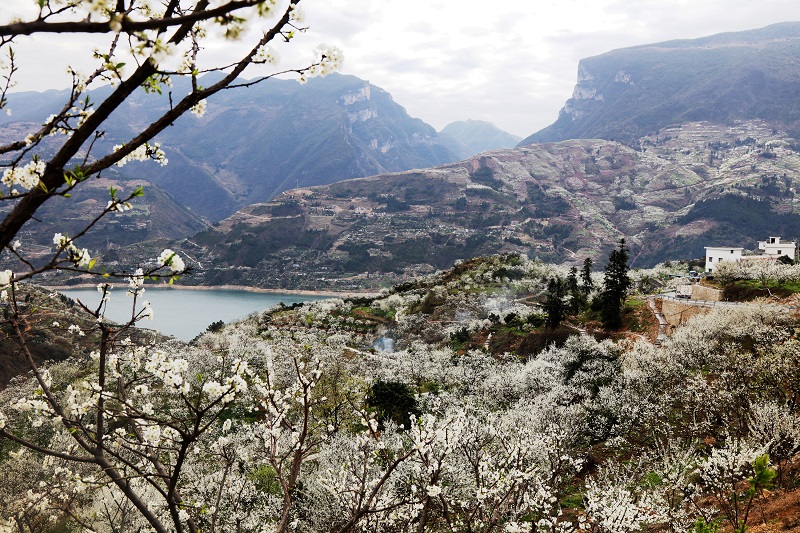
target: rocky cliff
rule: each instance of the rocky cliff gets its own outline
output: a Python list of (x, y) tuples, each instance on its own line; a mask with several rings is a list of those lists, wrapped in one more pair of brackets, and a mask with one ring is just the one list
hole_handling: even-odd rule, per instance
[(579, 61), (577, 82), (571, 98), (567, 100), (555, 123), (523, 140), (520, 145), (580, 138), (601, 138), (635, 144), (642, 137), (670, 125), (699, 121), (727, 123), (737, 120), (767, 120), (794, 137), (800, 136), (800, 109), (796, 104), (800, 96), (800, 23), (788, 22), (750, 31), (721, 34), (694, 40), (679, 40), (616, 50)]

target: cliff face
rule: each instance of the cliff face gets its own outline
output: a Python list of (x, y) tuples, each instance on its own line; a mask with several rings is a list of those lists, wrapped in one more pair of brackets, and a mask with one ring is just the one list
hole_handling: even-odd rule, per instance
[(721, 34), (700, 39), (673, 41), (617, 50), (583, 60), (579, 63), (577, 83), (570, 99), (565, 103), (556, 122), (523, 140), (520, 145), (580, 138), (601, 138), (635, 144), (638, 139), (669, 125), (698, 121), (729, 123), (736, 120), (766, 119), (796, 138), (800, 133), (800, 109), (796, 104), (800, 95), (800, 23), (783, 23), (752, 31)]

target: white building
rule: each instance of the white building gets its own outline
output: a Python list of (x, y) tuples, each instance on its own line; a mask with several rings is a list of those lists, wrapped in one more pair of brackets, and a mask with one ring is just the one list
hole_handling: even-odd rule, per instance
[(705, 272), (713, 272), (715, 265), (724, 261), (738, 261), (742, 259), (743, 248), (727, 247), (705, 247), (706, 252), (705, 267)]
[(758, 241), (758, 248), (764, 256), (772, 256), (776, 258), (780, 256), (785, 256), (793, 260), (795, 259), (796, 248), (796, 244), (794, 241), (790, 242), (783, 242), (780, 237), (769, 237), (767, 241)]
[(750, 261), (763, 260), (776, 260), (783, 255), (790, 259), (794, 260), (797, 248), (795, 241), (788, 242), (782, 241), (780, 237), (770, 237), (765, 241), (758, 241), (758, 248), (759, 252), (755, 255), (748, 255), (743, 257), (743, 248), (729, 247), (705, 247), (706, 253), (706, 257), (705, 268), (706, 272), (713, 272), (715, 265), (724, 261), (735, 261), (746, 260)]

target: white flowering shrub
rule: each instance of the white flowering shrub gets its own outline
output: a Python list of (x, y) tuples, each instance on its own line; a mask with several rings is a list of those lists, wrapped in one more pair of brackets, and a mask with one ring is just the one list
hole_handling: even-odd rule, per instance
[(783, 484), (783, 474), (785, 463), (800, 452), (800, 416), (786, 405), (773, 402), (762, 402), (753, 405), (749, 419), (750, 440), (755, 445), (763, 447), (777, 468), (777, 484)]
[(316, 531), (331, 529), (338, 530), (375, 531), (392, 530), (393, 526), (403, 520), (403, 508), (414, 506), (419, 500), (416, 487), (407, 483), (409, 458), (413, 451), (408, 445), (408, 441), (390, 423), (379, 433), (374, 419), (362, 418), (362, 429), (354, 433), (342, 433), (335, 436), (325, 448), (319, 462), (319, 473), (309, 490), (315, 501), (313, 512), (307, 516), (308, 525)]
[(748, 420), (756, 404), (764, 402), (787, 402), (797, 391), (797, 343), (793, 333), (795, 319), (788, 313), (779, 312), (769, 307), (750, 306), (732, 309), (718, 309), (706, 315), (693, 317), (687, 325), (678, 329), (658, 350), (638, 345), (625, 359), (625, 368), (631, 369), (632, 385), (636, 385), (650, 404), (652, 416), (665, 420), (677, 410), (694, 413), (682, 422), (689, 436), (700, 439), (712, 438), (721, 441), (731, 436), (741, 440), (748, 437)]
[[(580, 467), (581, 461), (569, 455), (559, 438), (561, 431), (555, 428), (543, 433), (541, 427), (533, 423), (523, 407), (497, 415), (459, 406), (448, 407), (446, 399), (430, 413), (424, 414), (408, 432), (398, 432), (394, 426), (379, 434), (373, 420), (363, 419), (365, 431), (349, 436), (337, 436), (327, 448), (321, 463), (322, 473), (312, 491), (321, 505), (310, 519), (313, 523), (333, 525), (335, 530), (352, 530), (360, 517), (359, 531), (382, 531), (405, 530), (413, 524), (435, 530), (442, 521), (450, 528), (458, 530), (493, 531), (499, 527), (534, 521), (540, 529), (554, 530), (559, 519), (558, 488)], [(553, 458), (559, 463), (554, 469)]]
[(586, 512), (580, 517), (581, 529), (610, 532), (620, 532), (637, 531), (648, 525), (665, 525), (672, 531), (685, 531), (696, 519), (694, 476), (698, 456), (694, 444), (682, 445), (676, 440), (668, 440), (661, 442), (657, 441), (655, 449), (634, 460), (623, 463), (614, 461), (607, 463), (596, 476), (587, 481), (584, 500)]
[(769, 466), (769, 456), (764, 453), (765, 446), (754, 446), (731, 438), (723, 447), (712, 449), (711, 454), (699, 462), (698, 469), (704, 492), (714, 499), (724, 513), (725, 518), (735, 532), (743, 533), (747, 528), (748, 517), (755, 499), (762, 490), (773, 488), (773, 480), (776, 474)]
[(666, 519), (661, 512), (661, 507), (653, 494), (646, 490), (635, 490), (639, 487), (631, 487), (631, 476), (618, 465), (612, 463), (597, 477), (592, 479), (587, 483), (586, 502), (586, 513), (584, 527), (608, 533), (624, 533), (641, 530), (645, 525), (660, 523)]
[[(123, 338), (95, 354), (91, 366), (81, 369), (81, 378), (55, 382), (49, 370), (7, 398), (8, 415), (4, 409), (2, 435), (47, 456), (87, 472), (64, 477), (64, 493), (72, 494), (79, 483), (81, 498), (70, 500), (72, 516), (86, 524), (112, 527), (122, 519), (134, 529), (155, 527), (173, 531), (180, 523), (191, 529), (260, 531), (266, 521), (275, 523), (278, 530), (285, 530), (295, 518), (294, 502), (304, 465), (343, 420), (335, 418), (342, 404), (332, 405), (324, 393), (315, 393), (322, 375), (322, 355), (336, 353), (318, 340), (311, 346), (309, 337), (284, 336), (272, 342), (252, 342), (255, 329), (246, 324), (223, 335), (208, 335), (193, 349), (176, 342), (154, 346), (142, 346)], [(52, 484), (46, 494), (36, 491), (37, 516), (58, 508)], [(47, 428), (38, 441), (29, 440), (27, 428)], [(31, 499), (13, 500), (26, 514), (33, 512)], [(96, 512), (103, 505), (115, 510), (111, 515)]]
[(771, 281), (780, 283), (800, 281), (800, 265), (787, 265), (772, 259), (760, 259), (745, 260), (734, 262), (721, 262), (715, 267), (714, 276), (724, 284), (737, 280), (757, 280), (764, 284)]

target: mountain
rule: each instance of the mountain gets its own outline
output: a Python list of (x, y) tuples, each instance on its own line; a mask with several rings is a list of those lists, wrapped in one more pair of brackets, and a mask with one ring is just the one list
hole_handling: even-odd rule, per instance
[(431, 168), (343, 181), (329, 185), (288, 191), (267, 203), (251, 205), (184, 241), (170, 245), (200, 260), (196, 273), (183, 282), (214, 285), (233, 284), (278, 288), (351, 290), (376, 287), (451, 266), (454, 261), (485, 254), (516, 252), (551, 262), (579, 264), (589, 256), (600, 266), (621, 237), (626, 237), (633, 266), (646, 267), (665, 260), (703, 256), (703, 246), (725, 245), (755, 248), (756, 242), (774, 234), (790, 238), (800, 237), (800, 215), (796, 213), (795, 192), (800, 186), (800, 144), (762, 120), (726, 125), (702, 122), (664, 128), (658, 135), (643, 137), (641, 149), (606, 140), (574, 140), (486, 152), (461, 162)]
[(512, 148), (520, 142), (521, 137), (505, 132), (490, 122), (468, 119), (470, 120), (453, 122), (444, 127), (439, 133), (443, 143), (460, 159), (464, 159), (488, 150)]
[(786, 22), (755, 30), (720, 34), (695, 40), (678, 40), (615, 50), (601, 55), (581, 60), (578, 67), (578, 80), (573, 93), (560, 112), (556, 122), (524, 139), (519, 145), (581, 138), (601, 138), (636, 144), (638, 138), (670, 125), (701, 121), (728, 123), (735, 120), (766, 120), (795, 138), (800, 137), (800, 108), (795, 104), (800, 98), (800, 22)]
[[(91, 228), (79, 241), (80, 246), (88, 248), (93, 258), (102, 253), (106, 262), (113, 261), (132, 246), (144, 241), (161, 244), (193, 234), (207, 227), (208, 223), (201, 219), (160, 188), (144, 180), (130, 181), (103, 177), (86, 181), (74, 190), (70, 198), (56, 197), (46, 203), (17, 235), (23, 246), (26, 257), (35, 263), (47, 259), (53, 251), (53, 235), (57, 232), (73, 236), (88, 226), (107, 204), (110, 199), (110, 188), (117, 189), (117, 198), (125, 198), (140, 185), (146, 194), (131, 201), (132, 209), (106, 216), (101, 223)], [(4, 256), (3, 268), (19, 269), (19, 265), (12, 256)]]
[[(404, 108), (393, 101), (389, 93), (356, 77), (335, 74), (324, 78), (313, 78), (305, 86), (291, 80), (271, 79), (248, 88), (223, 91), (209, 100), (207, 113), (201, 118), (191, 115), (183, 116), (157, 138), (171, 163), (163, 168), (147, 163), (131, 163), (118, 173), (120, 177), (146, 177), (198, 215), (216, 221), (251, 203), (266, 201), (282, 191), (300, 186), (327, 184), (345, 179), (452, 162), (458, 159), (440, 140), (434, 128), (408, 115)], [(108, 120), (106, 136), (95, 145), (98, 150), (106, 150), (129, 139), (170, 105), (170, 98), (177, 98), (189, 89), (185, 82), (177, 82), (172, 89), (164, 88), (164, 94), (137, 92)], [(49, 91), (45, 93), (18, 93), (8, 96), (13, 113), (0, 127), (9, 131), (32, 130), (58, 108), (67, 92)], [(90, 93), (91, 100), (100, 101), (111, 90), (106, 87)], [(206, 78), (200, 82), (207, 84), (214, 80)]]

